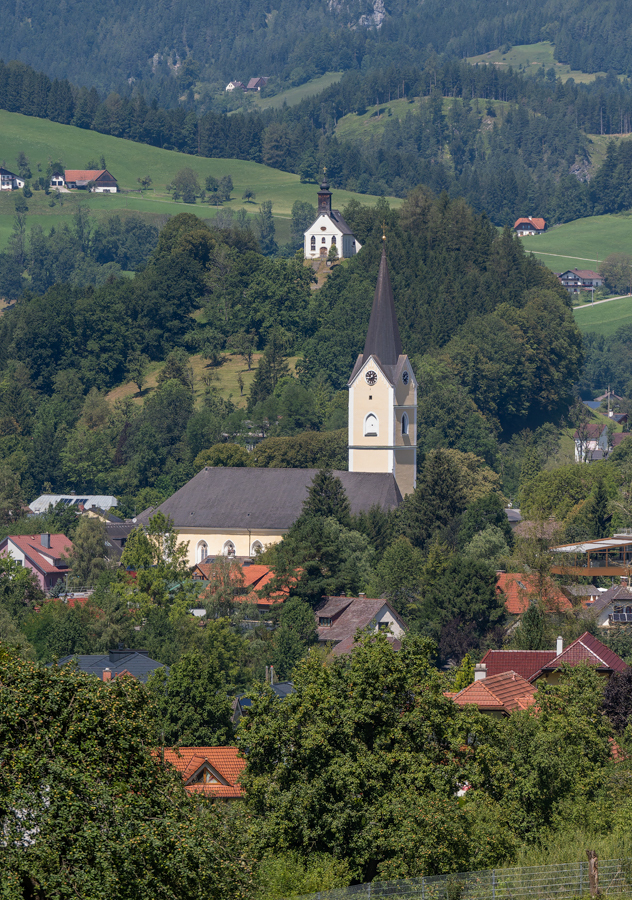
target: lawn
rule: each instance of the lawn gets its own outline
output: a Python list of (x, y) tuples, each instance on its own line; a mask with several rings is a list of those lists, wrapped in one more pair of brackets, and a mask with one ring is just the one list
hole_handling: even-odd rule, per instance
[(572, 77), (576, 82), (587, 83), (593, 81), (599, 75), (603, 75), (607, 73), (584, 73), (580, 71), (571, 70), (570, 66), (554, 61), (554, 44), (547, 41), (537, 43), (526, 45), (517, 45), (504, 53), (500, 49), (476, 56), (470, 57), (466, 60), (472, 64), (490, 64), (502, 67), (511, 67), (526, 74), (535, 74), (543, 65), (547, 71), (551, 67), (555, 70), (556, 76), (565, 81)]
[[(28, 223), (38, 221), (48, 230), (57, 221), (69, 220), (76, 196), (98, 215), (126, 210), (150, 216), (173, 215), (183, 211), (192, 212), (203, 218), (212, 218), (216, 213), (215, 208), (199, 202), (195, 205), (172, 201), (165, 188), (179, 170), (187, 165), (195, 171), (202, 183), (207, 175), (218, 177), (230, 174), (234, 185), (232, 199), (224, 207), (235, 211), (242, 208), (254, 216), (262, 200), (272, 200), (279, 244), (288, 241), (291, 207), (296, 199), (316, 204), (316, 185), (301, 184), (298, 176), (249, 161), (195, 157), (36, 118), (0, 111), (0, 156), (10, 169), (20, 151), (27, 153), (34, 176), (38, 166), (44, 171), (50, 160), (61, 160), (67, 168), (83, 168), (89, 159), (104, 155), (108, 167), (119, 183), (122, 192), (115, 195), (89, 195), (85, 193), (67, 195), (63, 205), (48, 206), (49, 199), (37, 191), (29, 202)], [(7, 192), (0, 200), (0, 248), (4, 247), (11, 230), (14, 212), (13, 199)], [(338, 209), (354, 198), (367, 205), (374, 205), (379, 198), (335, 189), (333, 198)], [(148, 174), (153, 178), (153, 189), (144, 194), (124, 192), (138, 190), (137, 178)], [(246, 188), (256, 193), (255, 203), (246, 202), (241, 199)], [(393, 208), (402, 204), (399, 198), (388, 198)]]
[(595, 305), (589, 305), (575, 308), (574, 314), (576, 323), (582, 332), (595, 332), (604, 336), (612, 335), (622, 325), (632, 324), (632, 297), (627, 297)]
[(543, 234), (522, 238), (525, 249), (532, 252), (541, 259), (544, 264), (555, 271), (563, 271), (568, 268), (592, 269), (598, 271), (599, 263), (613, 252), (621, 252), (632, 253), (632, 215), (618, 215), (589, 217), (551, 228)]

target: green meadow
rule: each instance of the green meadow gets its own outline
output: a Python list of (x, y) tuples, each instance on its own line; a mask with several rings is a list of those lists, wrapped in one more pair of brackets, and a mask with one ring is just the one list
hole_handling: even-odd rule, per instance
[[(252, 162), (232, 159), (213, 159), (191, 156), (32, 117), (0, 111), (0, 161), (14, 171), (17, 154), (23, 150), (29, 158), (34, 177), (46, 170), (49, 161), (61, 160), (66, 168), (84, 168), (89, 159), (104, 156), (108, 168), (117, 179), (121, 192), (115, 195), (91, 195), (84, 192), (64, 195), (63, 201), (49, 207), (50, 198), (38, 190), (28, 202), (28, 224), (39, 222), (47, 231), (58, 222), (71, 219), (74, 202), (82, 202), (98, 217), (115, 213), (133, 212), (151, 218), (187, 211), (206, 219), (212, 219), (218, 210), (206, 203), (186, 204), (171, 199), (165, 188), (181, 168), (190, 167), (196, 172), (202, 184), (208, 174), (218, 178), (230, 174), (234, 185), (232, 199), (223, 206), (236, 211), (243, 208), (251, 215), (256, 214), (260, 201), (272, 200), (278, 243), (289, 241), (290, 214), (295, 199), (316, 204), (316, 185), (301, 183), (298, 176)], [(8, 191), (0, 199), (0, 248), (5, 246), (11, 231), (14, 214), (14, 197)], [(336, 189), (333, 200), (339, 209), (354, 198), (366, 205), (374, 205), (379, 198)], [(153, 180), (152, 189), (142, 194), (138, 192), (138, 178), (149, 174)], [(241, 197), (247, 189), (255, 192), (255, 202), (244, 202)], [(397, 198), (387, 198), (394, 208), (403, 202)]]
[(614, 300), (575, 308), (575, 320), (581, 332), (594, 332), (606, 336), (613, 334), (618, 328), (624, 325), (632, 324), (632, 297), (625, 297)]
[(262, 109), (270, 108), (279, 109), (285, 104), (289, 107), (296, 105), (306, 98), (318, 94), (341, 80), (343, 72), (327, 72), (321, 76), (311, 80), (299, 86), (290, 88), (276, 95), (269, 97), (258, 95), (256, 99), (256, 107)]
[(570, 268), (589, 269), (598, 270), (599, 263), (612, 253), (617, 252), (632, 253), (632, 215), (622, 214), (620, 215), (597, 216), (576, 220), (566, 224), (552, 227), (543, 234), (522, 238), (525, 249), (534, 253), (547, 266), (557, 272)]
[(584, 73), (580, 71), (570, 70), (570, 66), (554, 61), (554, 44), (547, 41), (526, 45), (516, 45), (505, 52), (501, 49), (494, 50), (477, 56), (470, 57), (466, 60), (473, 64), (490, 64), (505, 68), (511, 67), (526, 74), (534, 74), (544, 66), (546, 70), (553, 68), (557, 77), (565, 81), (572, 77), (576, 82), (587, 83), (606, 73)]

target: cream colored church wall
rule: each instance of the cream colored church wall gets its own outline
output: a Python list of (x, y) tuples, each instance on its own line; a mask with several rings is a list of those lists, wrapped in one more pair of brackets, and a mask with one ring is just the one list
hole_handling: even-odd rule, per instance
[[(375, 366), (368, 364), (359, 375), (350, 389), (350, 429), (349, 438), (352, 445), (378, 446), (384, 444), (393, 445), (393, 431), (392, 414), (394, 397), (392, 388)], [(373, 413), (377, 416), (379, 429), (377, 438), (364, 437), (364, 428), (365, 418), (369, 413)], [(366, 372), (372, 369), (378, 373), (378, 382), (372, 386), (368, 385), (365, 378)]]
[(215, 531), (211, 530), (182, 528), (177, 530), (179, 543), (188, 543), (187, 556), (187, 561), (190, 566), (195, 565), (199, 560), (198, 552), (199, 544), (203, 541), (209, 546), (207, 555), (214, 556), (224, 555), (227, 542), (232, 542), (235, 547), (235, 555), (242, 557), (251, 556), (253, 544), (258, 541), (265, 547), (280, 541), (286, 532), (285, 530), (254, 530), (248, 531), (241, 529)]

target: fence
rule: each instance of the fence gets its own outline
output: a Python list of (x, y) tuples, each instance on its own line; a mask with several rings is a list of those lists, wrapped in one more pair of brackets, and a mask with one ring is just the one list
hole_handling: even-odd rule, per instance
[[(498, 869), (378, 883), (376, 882), (302, 896), (301, 900), (377, 900), (384, 897), (393, 900), (488, 900), (558, 900), (590, 894), (589, 865), (588, 861), (546, 866)], [(632, 894), (632, 859), (604, 860), (598, 862), (598, 889), (601, 896), (613, 896), (619, 894)]]

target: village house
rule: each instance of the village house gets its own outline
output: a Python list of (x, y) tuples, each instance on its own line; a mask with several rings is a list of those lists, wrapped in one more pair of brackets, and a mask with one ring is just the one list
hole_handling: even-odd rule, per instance
[(318, 193), (318, 206), (316, 220), (304, 234), (304, 258), (312, 260), (326, 260), (331, 249), (335, 248), (339, 259), (347, 259), (354, 255), (362, 249), (361, 245), (338, 210), (332, 209), (331, 202), (332, 196), (327, 182), (323, 180)]
[(567, 611), (573, 608), (571, 602), (552, 579), (546, 579), (542, 581), (535, 576), (516, 573), (497, 572), (497, 581), (496, 592), (504, 596), (506, 611), (512, 615), (521, 615), (537, 600), (542, 600), (548, 612), (556, 612)]
[(225, 89), (226, 92), (231, 92), (235, 90), (242, 90), (242, 91), (246, 89), (246, 86), (240, 81), (236, 80), (228, 83)]
[(0, 166), (0, 190), (5, 191), (20, 189), (24, 187), (25, 181), (5, 168)]
[(526, 709), (534, 704), (536, 687), (520, 675), (513, 671), (509, 671), (486, 677), (486, 669), (484, 665), (478, 664), (475, 668), (475, 681), (458, 692), (447, 695), (460, 707), (474, 705), (482, 712), (497, 718), (508, 717), (515, 709)]
[(626, 671), (628, 667), (622, 659), (590, 633), (586, 632), (564, 649), (562, 637), (557, 637), (557, 644), (555, 650), (488, 650), (476, 668), (481, 679), (512, 671), (527, 681), (533, 683), (542, 678), (552, 684), (559, 682), (560, 670), (564, 664), (572, 666), (583, 664), (594, 666), (598, 673), (609, 678), (613, 673)]
[(609, 444), (608, 425), (600, 423), (585, 423), (578, 428), (574, 434), (575, 452), (575, 462), (588, 462), (601, 460), (606, 457), (610, 448)]
[(382, 599), (371, 599), (361, 594), (358, 598), (346, 597), (329, 597), (315, 609), (315, 615), (318, 637), (318, 642), (322, 645), (333, 644), (332, 653), (336, 656), (351, 652), (355, 644), (356, 631), (360, 630), (370, 633), (385, 633), (394, 650), (399, 650), (406, 630), (405, 623), (388, 602)]
[[(289, 591), (277, 591), (267, 597), (263, 591), (275, 576), (270, 566), (254, 563), (249, 559), (239, 560), (233, 558), (235, 570), (235, 591), (234, 602), (256, 604), (260, 611), (267, 611), (274, 605), (288, 599)], [(203, 585), (210, 582), (213, 576), (214, 557), (207, 557), (205, 560), (195, 565), (192, 570), (192, 581), (202, 583), (202, 589), (199, 599), (203, 604), (206, 593)], [(192, 614), (201, 617), (205, 613), (205, 609), (193, 608)]]
[(557, 276), (563, 286), (567, 289), (569, 293), (577, 295), (583, 292), (591, 292), (603, 285), (603, 279), (600, 274), (591, 270), (586, 270), (572, 269), (559, 274)]
[(616, 626), (632, 624), (632, 592), (626, 579), (625, 583), (617, 584), (605, 591), (597, 593), (596, 597), (591, 597), (583, 604), (585, 616), (592, 618), (601, 629)]
[(100, 170), (65, 170), (63, 177), (58, 173), (51, 178), (51, 187), (65, 187), (69, 190), (78, 189), (88, 189), (92, 192), (99, 193), (116, 193), (118, 190), (118, 185), (113, 176), (106, 169)]
[(114, 678), (126, 675), (144, 683), (150, 674), (163, 667), (168, 674), (170, 668), (148, 657), (148, 651), (143, 649), (135, 650), (119, 645), (118, 649), (110, 649), (107, 654), (69, 655), (59, 660), (58, 665), (64, 665), (72, 662), (76, 664), (78, 671), (95, 676), (105, 682), (110, 682)]
[(45, 533), (36, 535), (6, 536), (0, 543), (0, 555), (9, 556), (20, 565), (30, 570), (35, 576), (41, 589), (46, 592), (50, 591), (59, 581), (65, 579), (70, 570), (66, 561), (61, 557), (67, 557), (73, 547), (72, 543), (64, 534), (56, 534)]
[(265, 87), (270, 78), (266, 77), (254, 77), (250, 78), (244, 90), (251, 91), (261, 91), (262, 88)]
[(158, 750), (164, 763), (174, 766), (183, 779), (188, 794), (201, 794), (208, 798), (216, 797), (226, 800), (240, 799), (244, 793), (238, 781), (246, 766), (246, 760), (239, 756), (238, 747), (180, 747)]
[(526, 236), (543, 233), (546, 229), (546, 223), (543, 218), (531, 217), (522, 217), (517, 220), (514, 225), (514, 232), (520, 236)]
[(616, 534), (610, 538), (588, 540), (570, 544), (551, 546), (550, 551), (559, 555), (560, 561), (552, 564), (551, 573), (567, 576), (594, 577), (629, 578), (632, 574), (632, 533)]

